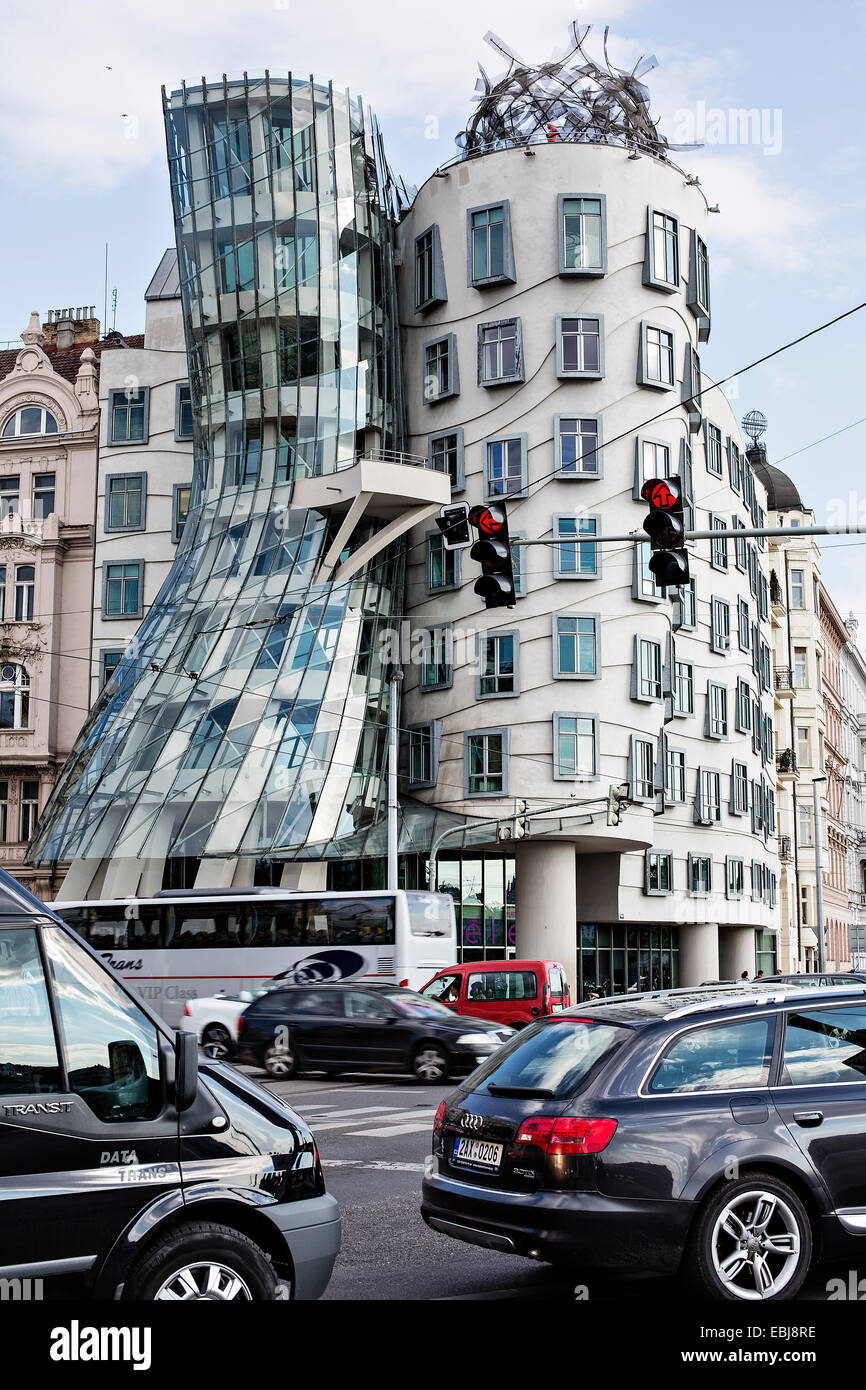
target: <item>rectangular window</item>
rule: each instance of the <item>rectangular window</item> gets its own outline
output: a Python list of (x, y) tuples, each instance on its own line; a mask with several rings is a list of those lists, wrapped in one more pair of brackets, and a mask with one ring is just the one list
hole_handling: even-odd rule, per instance
[(673, 618), (673, 624), (676, 629), (693, 630), (697, 629), (697, 609), (696, 580), (693, 576), (687, 585), (681, 586), (673, 591), (675, 606)]
[(740, 597), (738, 601), (738, 645), (742, 651), (749, 652), (751, 648), (750, 623), (750, 615), (748, 601)]
[(731, 780), (731, 803), (730, 808), (732, 813), (738, 815), (748, 814), (749, 808), (749, 784), (747, 764), (735, 761), (732, 763)]
[(103, 618), (142, 617), (142, 583), (143, 561), (133, 561), (126, 563), (105, 564), (104, 569)]
[(805, 768), (811, 767), (811, 732), (809, 727), (797, 727), (797, 763), (798, 767)]
[(31, 565), (16, 566), (15, 574), (14, 621), (32, 621), (34, 617), (35, 601), (35, 567)]
[(600, 275), (606, 271), (606, 220), (605, 199), (603, 195), (559, 195), (559, 271), (561, 275), (569, 274)]
[(705, 427), (705, 457), (707, 471), (717, 477), (723, 477), (723, 450), (721, 429), (707, 421)]
[(189, 485), (174, 484), (172, 502), (172, 539), (174, 543), (179, 543), (189, 511), (191, 489)]
[(710, 312), (709, 263), (708, 250), (706, 244), (696, 231), (692, 232), (692, 274), (687, 301), (699, 317), (709, 318)]
[(635, 698), (643, 700), (656, 700), (662, 698), (662, 652), (660, 643), (636, 637), (636, 687)]
[(465, 486), (463, 428), (446, 433), (430, 436), (428, 442), (428, 464), (430, 468), (448, 475), (451, 483), (452, 492), (462, 490)]
[[(724, 571), (728, 571), (728, 542), (726, 537), (712, 537), (711, 542), (711, 564), (713, 568)], [(708, 530), (727, 529), (725, 518), (710, 513)]]
[(688, 859), (689, 892), (693, 896), (708, 896), (712, 891), (712, 859), (708, 856), (695, 855), (690, 853)]
[[(747, 568), (747, 548), (745, 539), (735, 535), (734, 542), (734, 557), (737, 570), (744, 573)], [(734, 532), (745, 529), (744, 524), (736, 517), (731, 517), (731, 528)]]
[(469, 283), (475, 287), (502, 282), (514, 282), (515, 277), (510, 225), (509, 205), (506, 201), (489, 207), (471, 209), (467, 211), (469, 244)]
[(434, 721), (423, 724), (410, 726), (408, 732), (408, 757), (409, 785), (413, 787), (431, 787), (435, 785), (438, 773), (438, 747), (439, 741), (438, 726)]
[(696, 818), (701, 824), (715, 824), (721, 822), (721, 775), (717, 770), (709, 768), (700, 768), (698, 774), (698, 814)]
[(601, 316), (585, 317), (568, 317), (559, 315), (557, 319), (557, 375), (561, 378), (601, 378), (604, 372), (604, 351), (603, 320)]
[(714, 596), (711, 601), (711, 650), (721, 654), (726, 653), (730, 648), (730, 607), (727, 601)]
[(220, 277), (220, 287), (223, 293), (248, 292), (255, 290), (255, 261), (254, 244), (252, 238), (246, 238), (235, 245), (231, 232), (217, 238), (216, 248)]
[(633, 496), (635, 500), (642, 501), (641, 488), (646, 481), (652, 478), (668, 479), (671, 475), (671, 447), (668, 443), (639, 436), (636, 445), (636, 464)]
[(728, 436), (727, 441), (728, 464), (730, 485), (733, 491), (739, 494), (742, 486), (742, 478), (740, 462), (740, 452), (734, 440)]
[(661, 601), (665, 599), (667, 590), (658, 584), (655, 575), (649, 570), (649, 564), (652, 553), (650, 541), (636, 543), (634, 551), (634, 569), (632, 591), (632, 597), (637, 600), (646, 601)]
[(671, 292), (679, 288), (679, 220), (669, 213), (650, 207), (648, 211), (647, 254), (645, 258), (644, 283)]
[(456, 589), (460, 586), (459, 571), (459, 559), (461, 552), (444, 548), (444, 536), (440, 533), (427, 533), (427, 541), (426, 592), (431, 593)]
[(508, 780), (508, 730), (483, 730), (470, 732), (465, 735), (465, 789), (467, 797), (484, 796), (502, 796), (507, 794)]
[(146, 443), (148, 436), (148, 414), (149, 388), (142, 388), (136, 391), (129, 389), (110, 390), (109, 415), (110, 421), (109, 444), (114, 445), (121, 443)]
[(652, 741), (631, 735), (630, 761), (631, 763), (629, 779), (632, 800), (648, 801), (654, 799), (654, 777), (655, 749)]
[(485, 445), (486, 463), (486, 499), (491, 499), (518, 495), (525, 490), (527, 483), (527, 438), (525, 434), (487, 440)]
[(676, 661), (674, 668), (674, 715), (689, 716), (694, 715), (694, 669), (692, 663)]
[(120, 664), (124, 654), (122, 650), (102, 650), (100, 653), (101, 674), (100, 679), (100, 689), (104, 686), (113, 675), (115, 671)]
[(600, 420), (598, 416), (578, 417), (557, 415), (555, 419), (558, 476), (565, 478), (598, 478), (602, 476), (600, 448)]
[(438, 225), (434, 224), (415, 239), (415, 310), (419, 312), (447, 300), (444, 272)]
[(422, 635), (422, 659), (420, 671), (419, 688), (423, 691), (443, 689), (451, 687), (453, 675), (452, 636), (450, 627), (445, 625), (427, 628)]
[(515, 318), (492, 323), (478, 324), (478, 386), (486, 386), (523, 381), (522, 341), (520, 320)]
[(175, 441), (191, 440), (193, 436), (193, 418), (190, 385), (186, 383), (178, 383), (176, 389), (175, 434)]
[(22, 780), (21, 785), (20, 828), (20, 841), (29, 842), (35, 833), (39, 812), (39, 781), (35, 780)]
[(560, 542), (554, 550), (554, 574), (556, 578), (595, 578), (599, 576), (599, 547), (593, 539), (582, 539), (596, 536), (598, 532), (598, 518), (594, 516), (582, 516), (556, 515), (553, 519), (554, 538)]
[(33, 517), (38, 520), (44, 519), (55, 512), (55, 484), (56, 478), (54, 473), (45, 473), (43, 474), (35, 474), (33, 478)]
[(738, 732), (751, 733), (751, 694), (748, 682), (738, 677), (736, 685), (735, 712), (735, 727)]
[(707, 726), (706, 731), (707, 737), (718, 739), (728, 738), (727, 690), (725, 686), (708, 681), (707, 692)]
[(452, 332), (424, 345), (424, 399), (427, 404), (435, 404), (442, 400), (459, 394), (459, 380), (456, 338)]
[(7, 575), (6, 565), (0, 566), (0, 622), (4, 621), (6, 616), (6, 597)]
[(277, 290), (287, 291), (304, 286), (313, 286), (318, 274), (319, 263), (318, 248), (318, 231), (314, 219), (296, 217), (294, 224), (294, 233), (290, 235), (277, 235), (275, 259), (277, 275)]
[(599, 628), (600, 620), (597, 615), (555, 614), (553, 620), (554, 642), (554, 678), (595, 678), (599, 673)]
[(790, 603), (792, 608), (801, 610), (806, 608), (805, 589), (805, 578), (803, 569), (790, 569)]
[(671, 853), (651, 850), (647, 850), (645, 856), (645, 894), (650, 895), (667, 895), (673, 893), (673, 857)]
[(642, 323), (641, 332), (637, 384), (670, 390), (674, 384), (674, 336), (673, 332), (648, 323)]
[(554, 767), (554, 777), (558, 780), (574, 780), (580, 778), (595, 778), (598, 773), (598, 716), (567, 713), (553, 715)]
[(107, 488), (106, 495), (105, 529), (109, 531), (128, 529), (143, 529), (145, 522), (145, 509), (144, 504), (146, 480), (146, 474), (140, 473), (129, 475), (109, 475), (106, 479)]
[(20, 494), (20, 476), (13, 476), (0, 479), (0, 522), (6, 521), (7, 517), (19, 514)]
[(794, 647), (794, 656), (793, 683), (795, 689), (804, 689), (807, 685), (807, 652), (805, 648)]
[(684, 803), (686, 799), (686, 770), (685, 753), (668, 747), (666, 751), (665, 786), (665, 801), (669, 803)]
[(4, 843), (8, 841), (9, 819), (9, 782), (7, 778), (0, 780), (0, 843)]
[(498, 696), (511, 696), (519, 694), (519, 637), (516, 631), (482, 633), (478, 635), (477, 656), (476, 699)]
[(744, 891), (744, 862), (741, 858), (726, 857), (726, 898), (731, 899), (738, 899), (743, 897)]

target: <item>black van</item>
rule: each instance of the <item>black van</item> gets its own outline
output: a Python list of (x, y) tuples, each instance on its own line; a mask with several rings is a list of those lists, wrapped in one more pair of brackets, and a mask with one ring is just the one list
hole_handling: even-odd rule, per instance
[(227, 1066), (198, 1057), (196, 1035), (170, 1032), (77, 935), (4, 871), (0, 874), (0, 1279), (42, 1280), (46, 1298), (85, 1293), (97, 1298), (145, 1300), (222, 1300), (316, 1299), (326, 1287), (340, 1246), (341, 1222), (337, 1201), (327, 1193), (313, 1135), (301, 1119), (278, 1099)]

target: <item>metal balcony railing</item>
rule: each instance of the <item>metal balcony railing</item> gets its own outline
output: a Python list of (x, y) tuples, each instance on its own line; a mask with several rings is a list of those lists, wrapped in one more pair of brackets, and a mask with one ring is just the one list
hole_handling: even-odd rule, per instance
[(782, 862), (789, 862), (793, 859), (792, 848), (792, 837), (784, 835), (779, 838), (779, 857)]
[(772, 606), (778, 608), (785, 608), (784, 593), (775, 572), (771, 572), (769, 588), (770, 600)]
[(777, 667), (774, 674), (775, 689), (778, 691), (786, 691), (795, 689), (792, 678), (792, 673), (790, 668)]

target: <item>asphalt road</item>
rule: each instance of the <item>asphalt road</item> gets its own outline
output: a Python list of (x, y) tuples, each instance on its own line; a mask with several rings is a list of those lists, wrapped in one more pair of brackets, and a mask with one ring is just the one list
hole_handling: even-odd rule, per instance
[[(521, 1258), (473, 1247), (428, 1229), (420, 1216), (419, 1199), (424, 1160), (429, 1153), (433, 1117), (438, 1104), (454, 1087), (420, 1085), (409, 1077), (355, 1076), (331, 1080), (314, 1074), (289, 1081), (272, 1081), (260, 1070), (244, 1067), (245, 1071), (282, 1096), (309, 1123), (316, 1137), (328, 1187), (340, 1202), (343, 1219), (343, 1246), (324, 1300), (497, 1300), (501, 1299), (574, 1301), (576, 1286), (585, 1285), (589, 1301), (690, 1300), (680, 1282), (656, 1277), (613, 1278), (590, 1271), (556, 1269)], [(848, 1270), (825, 1266), (812, 1272), (798, 1300), (826, 1300), (828, 1279), (848, 1276)]]

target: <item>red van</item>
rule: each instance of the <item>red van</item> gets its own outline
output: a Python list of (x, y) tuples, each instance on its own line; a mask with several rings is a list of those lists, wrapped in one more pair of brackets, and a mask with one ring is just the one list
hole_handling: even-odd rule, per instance
[(440, 971), (420, 990), (421, 994), (442, 1003), (455, 1012), (520, 1028), (537, 1018), (559, 1012), (570, 1005), (570, 991), (564, 968), (559, 962), (545, 960), (486, 960), (456, 965)]

